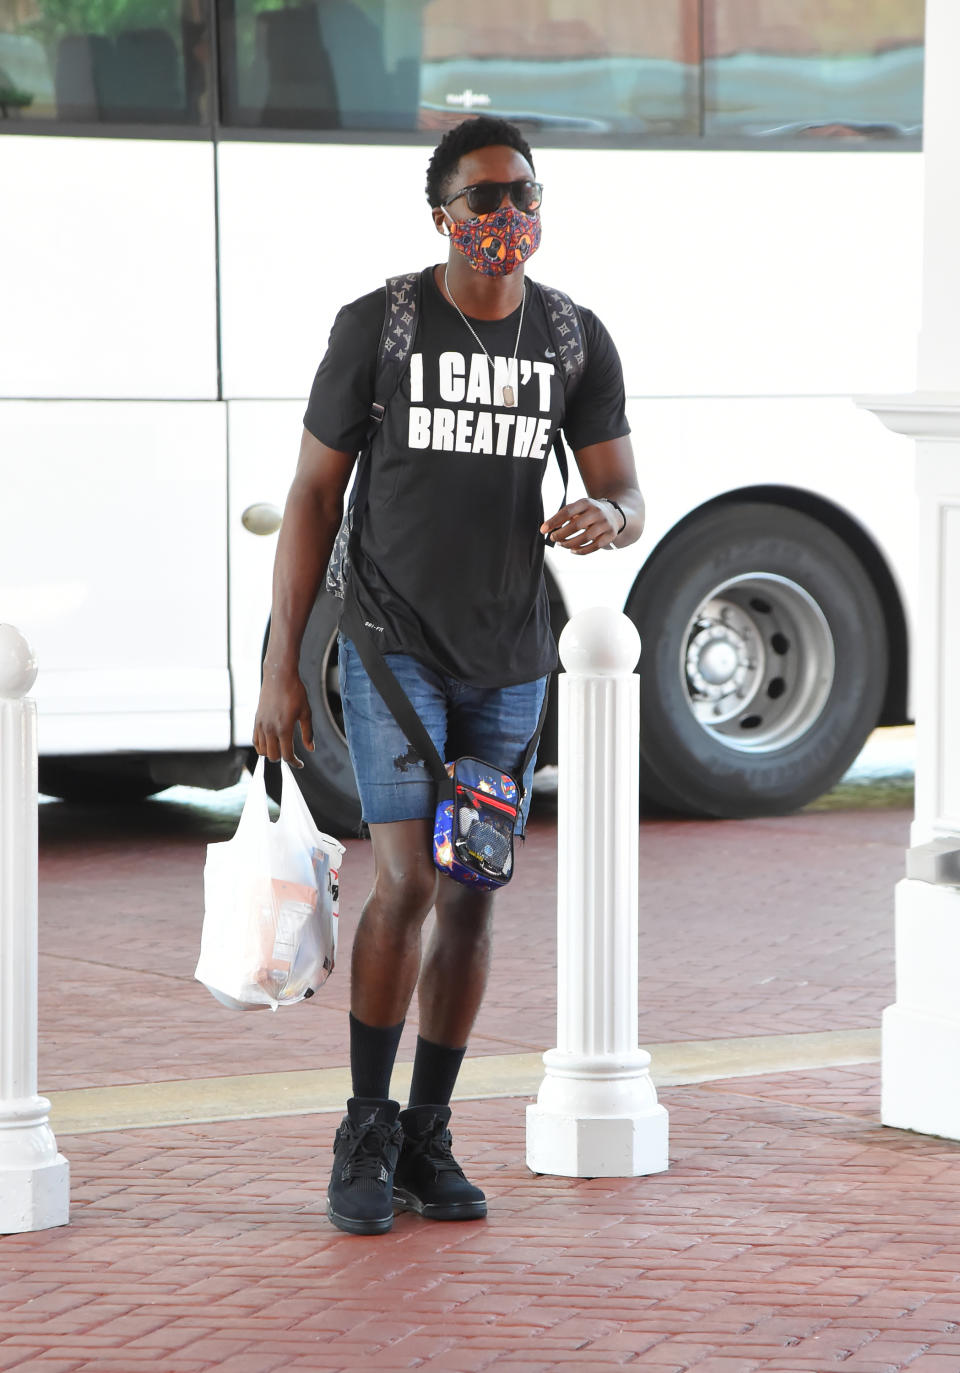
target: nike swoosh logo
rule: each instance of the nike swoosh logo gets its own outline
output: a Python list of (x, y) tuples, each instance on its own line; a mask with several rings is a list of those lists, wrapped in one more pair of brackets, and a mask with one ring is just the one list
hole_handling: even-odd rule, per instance
[(553, 359), (556, 355), (554, 350), (548, 349), (545, 352), (545, 357), (549, 359)]

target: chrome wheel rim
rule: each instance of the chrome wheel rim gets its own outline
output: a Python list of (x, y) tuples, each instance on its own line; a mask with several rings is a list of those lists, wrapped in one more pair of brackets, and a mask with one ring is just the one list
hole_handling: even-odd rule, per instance
[(822, 610), (811, 594), (793, 580), (770, 573), (753, 572), (720, 583), (705, 597), (689, 621), (682, 639), (679, 667), (684, 696), (691, 713), (704, 732), (727, 748), (743, 753), (762, 754), (785, 748), (806, 733), (823, 711), (836, 675), (834, 639)]

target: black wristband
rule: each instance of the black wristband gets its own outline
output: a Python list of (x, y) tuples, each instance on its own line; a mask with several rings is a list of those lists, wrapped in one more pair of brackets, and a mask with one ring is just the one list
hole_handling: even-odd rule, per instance
[(624, 531), (627, 523), (627, 518), (624, 512), (618, 503), (611, 498), (595, 498), (613, 506), (620, 516), (622, 521), (621, 527), (617, 532), (616, 538)]

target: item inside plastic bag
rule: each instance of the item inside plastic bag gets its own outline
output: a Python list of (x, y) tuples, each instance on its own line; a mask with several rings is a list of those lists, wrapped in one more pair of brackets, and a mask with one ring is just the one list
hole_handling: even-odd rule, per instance
[(236, 833), (230, 840), (208, 845), (204, 876), (205, 904), (200, 955), (194, 976), (224, 1005), (237, 1010), (274, 1009), (308, 999), (323, 984), (335, 966), (339, 905), (339, 871), (345, 849), (338, 841), (317, 829), (290, 767), (282, 762), (282, 795), (279, 818), (271, 823), (264, 781), (264, 760), (261, 756), (255, 768)]

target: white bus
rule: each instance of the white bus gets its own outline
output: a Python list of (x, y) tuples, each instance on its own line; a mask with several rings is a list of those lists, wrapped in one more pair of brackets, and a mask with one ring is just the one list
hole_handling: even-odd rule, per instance
[[(875, 724), (909, 719), (909, 631), (915, 558), (910, 455), (850, 395), (912, 389), (919, 302), (923, 1), (732, 0), (488, 0), (479, 8), (435, 0), (0, 0), (0, 618), (24, 631), (39, 655), (41, 787), (64, 798), (142, 796), (175, 782), (227, 786), (250, 754), (277, 522), (294, 466), (305, 399), (338, 305), (441, 255), (422, 191), (428, 154), (442, 129), (473, 110), (501, 114), (524, 124), (544, 188), (544, 239), (532, 273), (599, 312), (620, 348), (649, 527), (639, 545), (610, 556), (546, 555), (556, 630), (572, 612), (599, 601), (624, 608), (642, 631), (642, 787), (653, 802), (709, 817), (787, 812), (833, 784)], [(318, 742), (304, 783), (320, 823), (341, 833), (357, 828), (359, 810), (339, 717), (333, 607), (321, 594), (303, 650)], [(556, 757), (548, 730), (540, 761)], [(547, 472), (547, 507), (560, 488)]]

